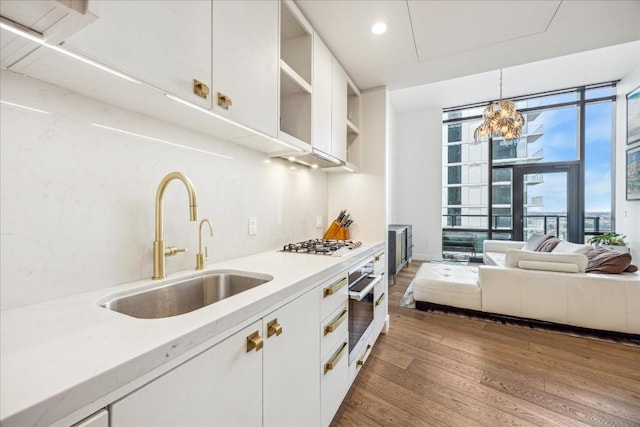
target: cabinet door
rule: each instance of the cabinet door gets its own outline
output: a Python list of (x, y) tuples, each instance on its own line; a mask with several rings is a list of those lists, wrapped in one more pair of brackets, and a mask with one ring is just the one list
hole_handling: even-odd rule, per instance
[(98, 7), (99, 19), (65, 42), (65, 47), (128, 74), (186, 100), (205, 107), (211, 107), (211, 95), (206, 100), (193, 93), (193, 80), (195, 79), (211, 87), (212, 34), (211, 25), (211, 2), (195, 0), (156, 1), (101, 1)]
[(224, 426), (259, 426), (262, 422), (261, 400), (262, 396), (262, 359), (263, 351), (247, 350), (247, 337), (256, 331), (261, 333), (261, 321), (258, 321), (136, 391), (113, 404), (110, 409), (111, 427), (133, 426), (138, 427), (219, 425)]
[[(320, 299), (319, 288), (317, 287), (262, 319), (265, 328), (264, 361), (264, 393), (263, 398), (264, 426), (284, 427), (289, 426), (293, 427), (317, 425), (320, 418), (320, 379), (318, 368), (320, 361)], [(282, 329), (280, 335), (275, 334), (268, 336), (269, 323), (276, 320)]]
[[(214, 111), (232, 120), (271, 136), (277, 137), (278, 124), (277, 120), (279, 64), (278, 58), (279, 12), (277, 1), (236, 0), (232, 1), (215, 0), (213, 4), (213, 85)], [(218, 92), (232, 99), (232, 104), (226, 109), (218, 105)]]
[(347, 77), (346, 73), (334, 57), (333, 63), (332, 102), (332, 141), (331, 154), (336, 158), (347, 161), (347, 118), (348, 112)]
[(312, 146), (328, 154), (332, 154), (332, 89), (333, 57), (329, 50), (317, 34), (314, 34), (313, 45), (313, 73), (312, 114)]

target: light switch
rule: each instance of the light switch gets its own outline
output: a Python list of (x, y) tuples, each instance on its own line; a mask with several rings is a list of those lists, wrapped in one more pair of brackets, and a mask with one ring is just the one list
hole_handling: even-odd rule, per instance
[(249, 228), (248, 232), (250, 236), (257, 235), (257, 217), (249, 217)]
[(322, 215), (316, 215), (316, 228), (322, 228)]

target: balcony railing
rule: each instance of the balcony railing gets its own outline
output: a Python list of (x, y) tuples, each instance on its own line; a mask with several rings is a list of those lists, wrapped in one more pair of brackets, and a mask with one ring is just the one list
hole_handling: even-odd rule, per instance
[[(478, 218), (486, 219), (488, 215), (454, 214), (443, 214), (443, 255), (456, 258), (482, 253), (482, 243), (487, 237), (489, 230), (485, 227), (472, 227), (463, 219), (468, 217), (481, 222)], [(529, 215), (524, 218), (524, 228), (525, 240), (531, 235), (537, 233), (552, 234), (565, 240), (567, 236), (567, 216), (555, 214)], [(511, 215), (493, 215), (492, 224), (493, 239), (511, 240), (513, 230), (511, 226), (512, 220)], [(599, 216), (589, 216), (584, 218), (584, 233), (586, 242), (590, 236), (596, 235), (611, 231), (610, 224), (605, 219), (604, 223)], [(452, 242), (456, 242), (463, 247), (456, 251), (455, 246)], [(472, 236), (474, 243), (470, 244)]]

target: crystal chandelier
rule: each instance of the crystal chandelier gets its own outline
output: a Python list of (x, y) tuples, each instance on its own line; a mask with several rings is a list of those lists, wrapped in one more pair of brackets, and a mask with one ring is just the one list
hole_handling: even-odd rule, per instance
[(484, 122), (474, 130), (474, 139), (476, 142), (487, 139), (490, 137), (502, 137), (507, 141), (520, 137), (523, 125), (525, 123), (523, 115), (517, 111), (514, 102), (510, 101), (506, 101), (502, 99), (502, 69), (500, 69), (500, 98), (498, 102), (490, 104), (483, 112)]

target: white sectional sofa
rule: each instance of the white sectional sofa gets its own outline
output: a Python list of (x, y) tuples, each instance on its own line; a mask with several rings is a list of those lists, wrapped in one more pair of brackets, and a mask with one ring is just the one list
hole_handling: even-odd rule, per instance
[[(478, 278), (482, 293), (482, 311), (534, 319), (587, 328), (636, 334), (640, 334), (640, 273), (605, 274), (576, 272), (548, 271), (522, 268), (518, 266), (505, 266), (506, 254), (509, 249), (520, 250), (526, 242), (486, 240), (484, 244), (484, 266), (480, 266)], [(535, 257), (549, 257), (550, 262), (567, 264), (566, 259), (583, 257), (586, 263), (586, 255), (575, 254), (532, 253), (530, 262), (535, 262)]]
[[(639, 335), (640, 331), (640, 273), (606, 274), (584, 273), (588, 258), (582, 253), (545, 253), (521, 250), (526, 242), (486, 240), (484, 244), (484, 265), (477, 266), (477, 297), (480, 301), (472, 306), (468, 304), (472, 285), (467, 276), (476, 267), (451, 265), (446, 267), (436, 264), (423, 264), (414, 281), (414, 295), (419, 309), (420, 302), (469, 309), (482, 312), (585, 328)], [(463, 287), (455, 278), (465, 275)], [(460, 299), (463, 289), (465, 298)]]

